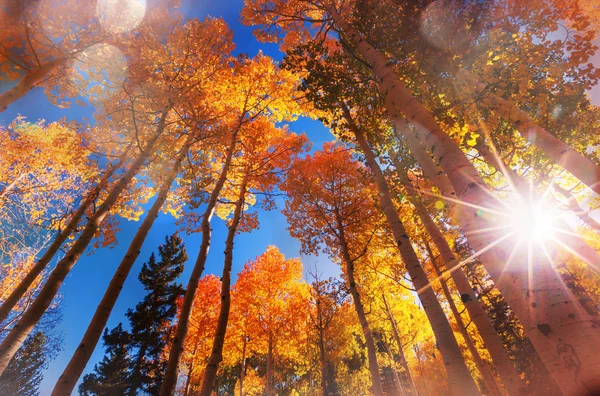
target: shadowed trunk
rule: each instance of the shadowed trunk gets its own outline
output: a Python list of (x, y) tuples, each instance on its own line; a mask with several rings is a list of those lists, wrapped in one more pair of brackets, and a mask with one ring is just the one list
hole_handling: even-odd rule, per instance
[(169, 191), (173, 182), (179, 173), (181, 165), (186, 156), (192, 141), (192, 135), (189, 135), (176, 160), (160, 188), (155, 201), (137, 231), (127, 251), (109, 284), (79, 345), (55, 386), (52, 395), (70, 395), (95, 349), (130, 271), (139, 255), (144, 242), (167, 197)]
[(431, 289), (426, 275), (413, 248), (392, 200), (388, 185), (370, 147), (367, 142), (363, 132), (354, 122), (348, 109), (344, 106), (344, 114), (361, 150), (365, 156), (366, 161), (374, 176), (379, 193), (378, 197), (382, 208), (394, 237), (412, 283), (419, 292), (419, 298), (430, 322), (441, 352), (446, 369), (448, 373), (450, 388), (455, 395), (476, 395), (480, 393), (465, 363), (449, 323), (435, 293)]
[(246, 173), (242, 182), (237, 202), (236, 202), (232, 221), (229, 228), (226, 241), (224, 267), (223, 268), (221, 292), (221, 306), (211, 353), (204, 374), (200, 395), (209, 396), (212, 394), (219, 365), (223, 357), (223, 349), (229, 316), (231, 301), (231, 274), (233, 258), (233, 252), (234, 240), (243, 211), (249, 173)]
[[(477, 328), (492, 359), (504, 386), (508, 393), (518, 395), (526, 392), (526, 387), (522, 381), (489, 318), (475, 295), (466, 275), (460, 267), (456, 258), (443, 234), (431, 217), (417, 192), (410, 181), (406, 172), (402, 166), (394, 157), (394, 166), (401, 182), (404, 186), (417, 214), (421, 220), (425, 229), (440, 253), (443, 261), (459, 292), (471, 319)], [(427, 169), (423, 168), (425, 175), (430, 178), (438, 172), (434, 171), (437, 167), (429, 157), (423, 159), (432, 162), (427, 165)], [(418, 146), (409, 145), (410, 150), (418, 150)], [(453, 207), (454, 203), (450, 201), (448, 206)], [(426, 153), (420, 153), (419, 156), (426, 156)], [(451, 185), (446, 188), (452, 190)], [(446, 177), (441, 175), (437, 178)]]
[(49, 276), (43, 288), (29, 308), (9, 333), (0, 346), (0, 374), (5, 370), (11, 359), (27, 337), (51, 303), (61, 286), (64, 280), (89, 244), (104, 218), (116, 202), (123, 191), (135, 176), (153, 151), (154, 147), (165, 128), (166, 118), (170, 110), (170, 106), (163, 113), (153, 137), (127, 171), (113, 187), (105, 200), (88, 221), (84, 229), (64, 257), (57, 265)]
[(164, 378), (160, 390), (159, 396), (170, 396), (174, 394), (177, 381), (178, 370), (188, 330), (189, 322), (192, 312), (193, 304), (196, 294), (199, 281), (204, 269), (210, 246), (211, 236), (211, 229), (210, 224), (218, 198), (226, 181), (236, 146), (238, 134), (241, 128), (243, 121), (243, 117), (240, 117), (240, 121), (232, 134), (231, 140), (227, 149), (226, 155), (220, 175), (212, 191), (205, 211), (203, 215), (201, 226), (202, 232), (202, 240), (199, 252), (187, 286), (178, 320), (174, 338), (172, 342), (168, 361)]
[[(509, 240), (509, 235), (494, 239), (491, 233), (484, 234), (479, 231), (495, 227), (494, 222), (477, 213), (490, 202), (489, 189), (465, 155), (451, 138), (441, 130), (433, 116), (396, 75), (385, 55), (374, 48), (341, 16), (332, 4), (327, 4), (327, 10), (342, 34), (347, 36), (356, 47), (359, 54), (372, 66), (390, 116), (395, 120), (401, 111), (414, 126), (416, 130), (406, 129), (408, 134), (415, 134), (433, 154), (450, 180), (459, 198), (467, 204), (460, 207), (457, 215), (463, 231), (473, 249), (480, 254), (482, 262), (504, 297), (519, 319), (545, 365), (564, 394), (583, 394), (600, 390), (600, 358), (600, 333), (593, 318), (585, 312), (566, 288), (546, 257), (532, 255), (530, 250), (517, 246)], [(462, 394), (463, 381), (450, 374), (451, 387), (456, 394)], [(572, 362), (565, 366), (564, 361)]]
[(120, 158), (117, 163), (109, 167), (97, 184), (85, 197), (64, 228), (56, 237), (42, 256), (32, 267), (27, 274), (19, 283), (3, 303), (0, 307), (0, 322), (4, 321), (19, 301), (35, 281), (35, 280), (44, 270), (59, 250), (62, 245), (76, 229), (79, 222), (87, 210), (96, 199), (116, 170), (120, 168), (124, 163), (129, 152), (129, 147)]

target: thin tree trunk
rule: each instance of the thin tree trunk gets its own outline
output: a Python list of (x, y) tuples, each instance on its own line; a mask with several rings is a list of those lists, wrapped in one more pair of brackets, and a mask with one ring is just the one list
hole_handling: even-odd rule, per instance
[(53, 71), (67, 62), (68, 57), (62, 57), (53, 60), (25, 74), (14, 87), (0, 95), (0, 113), (6, 110), (8, 106), (24, 96), (38, 83), (48, 76)]
[(444, 296), (447, 301), (453, 315), (456, 321), (458, 329), (465, 342), (474, 362), (484, 381), (486, 387), (490, 395), (498, 396), (503, 393), (499, 388), (494, 374), (481, 358), (477, 349), (468, 333), (462, 317), (455, 304), (445, 279), (444, 279), (428, 242), (424, 240), (425, 247), (437, 277), (440, 282)]
[(249, 175), (249, 171), (247, 171), (242, 182), (237, 202), (236, 202), (232, 221), (229, 227), (226, 241), (224, 267), (223, 268), (221, 292), (221, 305), (211, 353), (204, 374), (200, 395), (207, 396), (211, 395), (214, 387), (214, 383), (217, 375), (219, 365), (223, 357), (223, 348), (229, 317), (231, 301), (231, 272), (232, 268), (234, 240), (240, 220), (242, 216)]
[(41, 257), (31, 268), (27, 274), (10, 294), (0, 307), (0, 322), (4, 321), (8, 316), (12, 310), (29, 289), (36, 279), (43, 271), (54, 257), (62, 245), (75, 230), (81, 219), (87, 210), (98, 196), (103, 188), (107, 185), (109, 180), (117, 169), (121, 167), (125, 161), (129, 148), (125, 152), (119, 159), (117, 163), (109, 167), (97, 184), (86, 196), (77, 209), (73, 214), (63, 230), (61, 231)]
[(153, 151), (154, 147), (165, 127), (166, 118), (171, 108), (167, 108), (163, 113), (154, 136), (127, 171), (113, 187), (105, 200), (88, 221), (84, 229), (73, 245), (51, 273), (46, 283), (30, 307), (23, 315), (7, 336), (0, 346), (0, 374), (5, 370), (12, 358), (51, 303), (67, 275), (83, 253), (91, 241), (96, 231), (105, 217), (116, 202), (123, 191), (139, 171), (143, 164)]
[(471, 91), (471, 95), (479, 97), (478, 103), (494, 111), (500, 116), (513, 124), (523, 138), (531, 143), (556, 163), (568, 171), (595, 192), (600, 195), (600, 167), (582, 154), (548, 132), (537, 123), (524, 111), (514, 104), (497, 95), (490, 91), (485, 91), (486, 86), (465, 70), (461, 69), (456, 73), (457, 78), (465, 82), (466, 92)]
[[(322, 327), (318, 329), (319, 333), (319, 339), (318, 343), (319, 347), (319, 356), (321, 376), (321, 384), (322, 392), (323, 396), (328, 396), (327, 378), (326, 365), (326, 360), (324, 340), (324, 330)], [(319, 312), (321, 307), (318, 306)]]
[[(465, 273), (458, 265), (456, 258), (444, 236), (429, 214), (420, 197), (412, 185), (404, 168), (395, 160), (395, 167), (400, 180), (404, 184), (407, 194), (410, 198), (416, 213), (422, 221), (424, 227), (439, 251), (443, 261), (461, 295), (461, 299), (484, 342), (486, 348), (490, 354), (503, 384), (509, 394), (521, 394), (526, 392), (526, 387), (523, 383), (489, 318), (477, 299)], [(450, 206), (454, 206), (454, 202), (449, 202)]]
[[(393, 367), (393, 371), (395, 380), (398, 388), (393, 390), (397, 390), (400, 395), (405, 395), (404, 388), (396, 367)], [(394, 362), (395, 360), (390, 350), (388, 343), (386, 342), (380, 337), (380, 341), (383, 345), (390, 361)]]
[(448, 373), (450, 388), (454, 395), (475, 395), (480, 393), (465, 363), (449, 323), (435, 293), (431, 289), (426, 275), (413, 248), (392, 200), (388, 186), (383, 174), (366, 140), (362, 130), (355, 124), (348, 109), (344, 106), (345, 117), (374, 176), (377, 185), (380, 204), (389, 224), (403, 260), (412, 282), (416, 289), (420, 290), (419, 297), (425, 312), (430, 322), (441, 352), (446, 369)]
[(188, 396), (190, 392), (190, 387), (192, 379), (194, 366), (195, 357), (197, 352), (198, 344), (197, 340), (194, 346), (194, 350), (193, 351), (191, 360), (190, 365), (187, 376), (186, 381), (184, 393), (185, 396)]
[(410, 387), (410, 391), (412, 395), (418, 395), (405, 355), (404, 356), (403, 346), (398, 331), (396, 322), (394, 318), (391, 310), (384, 293), (382, 294), (383, 301), (386, 309), (386, 313), (390, 322), (392, 328), (394, 339), (397, 345), (398, 349), (398, 353), (407, 379)]
[(272, 392), (272, 388), (273, 366), (273, 346), (272, 335), (269, 333), (268, 342), (267, 364), (266, 371), (266, 388), (265, 390), (266, 396), (271, 396)]
[(372, 381), (373, 393), (376, 396), (383, 396), (383, 391), (379, 366), (377, 360), (377, 352), (372, 333), (368, 322), (366, 316), (355, 279), (354, 274), (354, 260), (351, 258), (345, 234), (345, 230), (341, 218), (336, 211), (337, 232), (342, 254), (342, 260), (345, 264), (346, 268), (346, 275), (348, 279), (348, 286), (351, 293), (354, 306), (364, 335), (367, 348), (368, 362)]
[(172, 342), (168, 361), (163, 382), (160, 389), (159, 396), (170, 396), (174, 394), (176, 385), (179, 365), (182, 356), (190, 319), (199, 281), (204, 269), (210, 245), (211, 235), (211, 229), (210, 224), (220, 192), (225, 184), (235, 150), (238, 134), (243, 122), (243, 117), (240, 117), (240, 121), (232, 134), (232, 137), (228, 147), (226, 157), (219, 178), (212, 191), (204, 213), (201, 226), (202, 232), (202, 240), (199, 252), (187, 286), (178, 320), (175, 336)]
[(243, 384), (245, 376), (246, 362), (246, 353), (247, 341), (247, 337), (244, 333), (243, 336), (243, 340), (242, 355), (241, 359), (242, 363), (241, 362), (240, 381), (240, 396), (244, 396), (244, 389)]
[(65, 369), (55, 385), (52, 395), (70, 395), (74, 388), (97, 345), (111, 313), (132, 267), (139, 255), (144, 242), (167, 197), (169, 191), (173, 182), (179, 173), (181, 165), (186, 156), (192, 141), (192, 135), (189, 135), (176, 160), (159, 189), (156, 199), (136, 233), (127, 251), (109, 284), (79, 345)]
[[(348, 36), (364, 59), (372, 65), (389, 112), (394, 120), (400, 110), (422, 135), (420, 139), (434, 155), (449, 178), (459, 198), (465, 203), (458, 211), (458, 217), (464, 233), (470, 244), (480, 255), (484, 265), (504, 297), (520, 320), (539, 355), (561, 389), (566, 394), (583, 394), (600, 390), (600, 358), (600, 335), (593, 317), (587, 314), (565, 286), (544, 255), (535, 256), (527, 249), (519, 249), (507, 236), (497, 239), (481, 232), (497, 225), (478, 213), (490, 200), (488, 187), (454, 141), (442, 131), (432, 115), (398, 78), (384, 54), (378, 51), (369, 44), (342, 17), (331, 3), (326, 8), (340, 31)], [(571, 362), (565, 366), (564, 360)], [(409, 128), (408, 133), (415, 133)]]

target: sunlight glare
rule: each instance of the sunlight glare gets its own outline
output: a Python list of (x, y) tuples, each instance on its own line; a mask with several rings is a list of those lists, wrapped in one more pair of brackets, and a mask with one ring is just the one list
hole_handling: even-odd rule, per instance
[(122, 33), (133, 30), (140, 24), (144, 17), (146, 10), (146, 0), (99, 0), (97, 4), (96, 11), (97, 16), (103, 28), (112, 33)]
[(506, 218), (510, 229), (518, 236), (520, 240), (532, 242), (534, 241), (543, 242), (547, 240), (552, 236), (553, 224), (553, 216), (540, 202), (530, 203), (523, 199), (518, 199), (510, 209)]

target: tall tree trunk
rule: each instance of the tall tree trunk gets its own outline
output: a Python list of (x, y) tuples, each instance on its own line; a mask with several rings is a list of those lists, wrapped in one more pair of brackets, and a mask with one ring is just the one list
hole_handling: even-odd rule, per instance
[(449, 178), (458, 196), (464, 203), (458, 211), (458, 217), (464, 233), (470, 244), (481, 256), (482, 262), (506, 300), (520, 320), (543, 362), (565, 394), (583, 394), (600, 390), (600, 358), (600, 333), (593, 318), (586, 313), (563, 284), (545, 256), (534, 256), (526, 249), (518, 249), (506, 236), (496, 239), (480, 232), (496, 226), (487, 217), (477, 214), (490, 200), (488, 187), (454, 141), (442, 131), (432, 115), (398, 78), (384, 54), (378, 51), (365, 41), (342, 17), (330, 2), (327, 8), (334, 22), (343, 34), (347, 35), (365, 60), (371, 64), (386, 102), (386, 107), (394, 120), (400, 110), (415, 127), (416, 132), (408, 128), (408, 133), (420, 133), (420, 139), (434, 155)]
[(65, 64), (69, 58), (67, 57), (62, 57), (53, 60), (30, 71), (26, 74), (22, 76), (18, 83), (12, 88), (0, 95), (0, 113), (6, 110), (8, 106), (24, 96), (37, 84), (49, 75), (53, 71), (57, 68)]
[(245, 376), (246, 364), (246, 350), (248, 338), (247, 335), (243, 334), (243, 338), (242, 355), (241, 360), (240, 381), (240, 396), (244, 396), (244, 387), (243, 385)]
[(110, 166), (92, 190), (87, 193), (85, 197), (64, 228), (57, 236), (44, 253), (41, 258), (36, 261), (27, 274), (10, 294), (0, 307), (0, 322), (4, 321), (19, 301), (54, 257), (62, 245), (76, 229), (79, 222), (85, 213), (108, 183), (114, 172), (122, 166), (126, 159), (130, 148), (128, 148), (121, 156), (116, 164)]
[(207, 396), (211, 396), (219, 365), (223, 357), (223, 349), (229, 316), (231, 301), (231, 272), (232, 268), (234, 240), (240, 220), (242, 216), (249, 175), (247, 170), (241, 185), (237, 202), (236, 202), (232, 221), (229, 228), (226, 241), (224, 267), (223, 268), (221, 292), (221, 306), (213, 343), (212, 351), (207, 363), (201, 388), (200, 395)]
[[(459, 292), (471, 319), (477, 328), (492, 359), (504, 386), (508, 393), (518, 395), (526, 392), (526, 387), (523, 383), (489, 318), (475, 295), (466, 275), (458, 265), (459, 264), (446, 239), (429, 214), (420, 197), (412, 185), (404, 168), (395, 158), (395, 168), (400, 180), (404, 184), (407, 194), (410, 198), (416, 213), (421, 220), (425, 229), (440, 253), (443, 261)], [(455, 204), (449, 201), (451, 207)]]
[(537, 123), (524, 111), (514, 104), (497, 95), (490, 91), (486, 91), (486, 86), (465, 70), (461, 69), (456, 74), (458, 79), (465, 82), (465, 90), (478, 98), (478, 103), (494, 111), (500, 116), (513, 124), (523, 138), (531, 143), (556, 163), (568, 171), (595, 192), (600, 195), (600, 166), (547, 131)]
[[(405, 395), (405, 393), (402, 381), (400, 377), (396, 368), (397, 367), (393, 367), (393, 371), (394, 377), (395, 380), (397, 385), (397, 389), (393, 389), (394, 391), (398, 391), (398, 396), (403, 395), (401, 396)], [(385, 349), (387, 355), (390, 360), (390, 361), (394, 362), (395, 360), (393, 356), (389, 347), (388, 343), (385, 341), (380, 337), (380, 341), (383, 345)], [(391, 392), (387, 392), (388, 395), (393, 395), (395, 394)]]
[(201, 226), (202, 232), (202, 239), (199, 252), (187, 286), (178, 320), (175, 336), (172, 342), (168, 361), (164, 378), (160, 390), (159, 396), (170, 396), (174, 394), (177, 381), (178, 370), (188, 330), (189, 322), (192, 312), (193, 304), (196, 294), (199, 281), (204, 269), (210, 245), (211, 237), (211, 229), (210, 224), (218, 198), (226, 181), (236, 147), (238, 134), (241, 128), (243, 120), (243, 115), (234, 131), (226, 151), (226, 156), (220, 176), (212, 191), (205, 211), (203, 215)]
[(424, 240), (425, 247), (437, 277), (440, 282), (444, 296), (447, 301), (456, 322), (459, 331), (464, 340), (476, 366), (482, 377), (486, 387), (490, 395), (498, 396), (502, 394), (502, 393), (498, 385), (494, 374), (482, 359), (469, 334), (459, 311), (453, 299), (445, 279), (442, 274), (427, 240)]
[(399, 333), (397, 328), (397, 324), (394, 318), (391, 310), (384, 293), (382, 293), (382, 297), (386, 310), (386, 314), (391, 325), (395, 342), (396, 342), (398, 349), (398, 353), (400, 358), (401, 364), (404, 370), (407, 380), (409, 384), (411, 395), (418, 395), (415, 384), (408, 365), (403, 349), (403, 347)]
[(271, 396), (272, 392), (273, 370), (273, 342), (271, 333), (270, 335), (269, 333), (268, 342), (267, 364), (266, 371), (266, 386), (265, 390), (266, 396)]
[(419, 297), (425, 312), (430, 322), (441, 352), (448, 375), (450, 388), (454, 395), (475, 395), (480, 393), (465, 363), (449, 323), (439, 303), (435, 294), (431, 289), (426, 275), (413, 248), (392, 200), (388, 185), (371, 149), (365, 138), (363, 131), (355, 124), (348, 109), (344, 106), (344, 114), (360, 148), (365, 156), (366, 161), (374, 176), (377, 185), (379, 200), (412, 282), (416, 289), (420, 290)]
[(338, 212), (336, 212), (337, 232), (342, 254), (342, 260), (346, 267), (346, 275), (348, 279), (348, 285), (356, 312), (361, 326), (367, 347), (368, 361), (372, 381), (373, 393), (376, 396), (383, 396), (383, 391), (379, 366), (377, 360), (377, 353), (375, 344), (369, 324), (367, 320), (354, 275), (354, 261), (351, 257), (348, 246), (348, 242), (346, 239), (344, 226)]
[(192, 356), (189, 367), (184, 390), (184, 396), (188, 396), (190, 393), (190, 388), (192, 380), (194, 365), (195, 358), (197, 351), (198, 346), (198, 342), (196, 342), (194, 346), (194, 350), (193, 351)]
[(136, 233), (127, 251), (109, 284), (79, 345), (65, 369), (55, 385), (52, 395), (70, 395), (74, 388), (97, 345), (111, 313), (132, 267), (139, 255), (144, 242), (167, 197), (169, 191), (173, 182), (179, 173), (183, 161), (192, 142), (192, 135), (189, 135), (176, 160), (159, 189), (156, 199)]
[[(324, 330), (322, 327), (318, 329), (319, 333), (319, 338), (318, 342), (319, 348), (319, 357), (321, 376), (321, 387), (323, 395), (321, 396), (328, 396), (327, 378), (326, 361), (325, 347), (324, 340)], [(320, 310), (320, 307), (317, 308)]]
[(51, 303), (67, 275), (83, 253), (91, 241), (96, 231), (105, 217), (116, 202), (122, 192), (138, 172), (152, 152), (155, 145), (164, 130), (167, 116), (170, 110), (170, 106), (163, 113), (154, 135), (145, 148), (123, 176), (113, 187), (105, 200), (88, 221), (84, 229), (64, 257), (56, 266), (48, 278), (45, 285), (29, 308), (9, 333), (0, 346), (0, 374), (5, 370), (11, 359), (27, 337)]

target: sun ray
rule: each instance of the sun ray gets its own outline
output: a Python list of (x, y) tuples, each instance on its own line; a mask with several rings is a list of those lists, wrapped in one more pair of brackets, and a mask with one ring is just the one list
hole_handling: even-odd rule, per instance
[[(490, 244), (479, 251), (474, 253), (470, 256), (460, 262), (451, 269), (446, 272), (451, 273), (460, 269), (465, 265), (473, 261), (473, 260), (494, 247), (505, 240), (513, 235), (513, 233), (508, 233)], [(433, 282), (438, 281), (443, 278), (443, 274), (440, 276), (436, 277), (435, 276), (433, 280), (429, 281), (427, 285), (416, 291), (418, 295), (419, 294), (431, 287)]]

